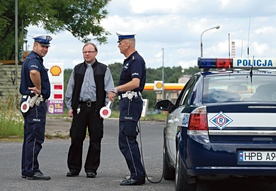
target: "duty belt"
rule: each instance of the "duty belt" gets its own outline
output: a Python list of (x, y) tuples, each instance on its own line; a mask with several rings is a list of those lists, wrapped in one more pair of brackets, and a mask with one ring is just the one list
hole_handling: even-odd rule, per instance
[[(41, 97), (41, 101), (46, 102), (48, 102), (48, 99), (43, 98), (43, 96), (42, 95), (38, 96)], [(27, 99), (29, 95), (22, 95), (23, 100), (24, 99)]]
[(120, 100), (124, 98), (132, 99), (133, 97), (136, 98), (140, 96), (141, 98), (141, 92), (130, 91), (126, 91), (128, 92), (122, 94), (118, 96), (119, 101)]
[(89, 101), (81, 101), (78, 103), (83, 104), (84, 104), (88, 107), (91, 107), (94, 103), (95, 105), (96, 101), (92, 101), (88, 100)]
[(25, 101), (21, 103), (20, 108), (21, 112), (24, 113), (28, 112), (29, 109), (33, 107), (35, 106), (33, 105), (39, 106), (41, 102), (46, 102), (47, 99), (44, 99), (42, 95), (37, 94), (33, 94), (31, 95), (23, 95), (22, 98), (26, 100)]

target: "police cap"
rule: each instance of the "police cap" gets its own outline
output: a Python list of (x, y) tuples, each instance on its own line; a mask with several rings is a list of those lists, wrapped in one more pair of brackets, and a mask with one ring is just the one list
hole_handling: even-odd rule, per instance
[(118, 38), (118, 42), (119, 42), (125, 39), (131, 39), (135, 38), (135, 35), (137, 34), (132, 33), (120, 32), (115, 33), (117, 34)]
[(44, 35), (37, 35), (33, 37), (34, 41), (40, 43), (41, 45), (49, 47), (50, 46), (50, 42), (52, 39), (52, 37), (46, 34)]

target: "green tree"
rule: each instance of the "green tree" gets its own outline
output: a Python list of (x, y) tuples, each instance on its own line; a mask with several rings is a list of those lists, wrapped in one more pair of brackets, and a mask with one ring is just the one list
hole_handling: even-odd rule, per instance
[(67, 88), (71, 73), (72, 73), (72, 69), (65, 69), (64, 72), (64, 95), (65, 97), (65, 93)]
[(117, 84), (118, 84), (122, 68), (123, 65), (120, 63), (116, 62), (116, 63), (108, 65), (109, 68), (111, 72), (113, 79), (115, 87)]
[(146, 81), (148, 83), (153, 83), (154, 81), (158, 81), (162, 80), (162, 68), (153, 69), (151, 68), (147, 68), (147, 73), (146, 71), (147, 76)]
[[(42, 28), (51, 33), (55, 33), (64, 30), (71, 32), (73, 36), (84, 42), (88, 42), (93, 38), (101, 43), (105, 43), (109, 34), (101, 25), (101, 20), (105, 18), (108, 13), (104, 8), (110, 0), (58, 0), (28, 0), (20, 1), (18, 0), (18, 15), (19, 47), (22, 47), (23, 41), (22, 39), (26, 37), (27, 32), (26, 28), (31, 25), (34, 25)], [(0, 59), (14, 59), (15, 54), (14, 52), (15, 42), (14, 38), (15, 34), (15, 0), (1, 0), (0, 13), (0, 38), (1, 42), (0, 47)]]
[(144, 91), (143, 94), (143, 99), (148, 99), (149, 101), (149, 103), (148, 108), (152, 108), (152, 110), (155, 106), (156, 100), (156, 92), (154, 91)]
[(167, 83), (176, 83), (178, 82), (178, 78), (182, 75), (182, 67), (180, 66), (176, 67), (174, 66), (172, 68), (168, 67), (165, 67), (164, 70), (164, 81)]
[(198, 67), (199, 66), (193, 66), (195, 67), (191, 67), (184, 69), (183, 75), (184, 74), (185, 75), (190, 75), (194, 74), (201, 71), (200, 70)]

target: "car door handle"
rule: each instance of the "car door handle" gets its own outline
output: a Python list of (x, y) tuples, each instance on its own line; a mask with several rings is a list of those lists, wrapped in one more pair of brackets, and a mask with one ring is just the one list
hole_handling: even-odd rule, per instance
[(178, 123), (179, 121), (178, 117), (177, 119), (176, 117), (174, 120), (174, 123)]
[(169, 121), (168, 119), (168, 124), (170, 124), (174, 123), (174, 121), (170, 119)]

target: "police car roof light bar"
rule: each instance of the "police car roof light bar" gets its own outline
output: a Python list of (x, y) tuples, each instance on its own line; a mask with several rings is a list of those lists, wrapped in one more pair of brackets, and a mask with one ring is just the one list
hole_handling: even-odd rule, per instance
[(233, 68), (252, 69), (276, 69), (276, 58), (251, 58), (253, 59), (247, 58), (231, 58), (233, 59), (225, 58), (198, 58), (198, 67), (201, 68), (205, 69), (216, 68), (222, 68), (226, 69)]
[(226, 69), (229, 68), (233, 68), (233, 60), (228, 58), (199, 58), (198, 61), (198, 67), (201, 68), (219, 68), (223, 69), (222, 68)]

